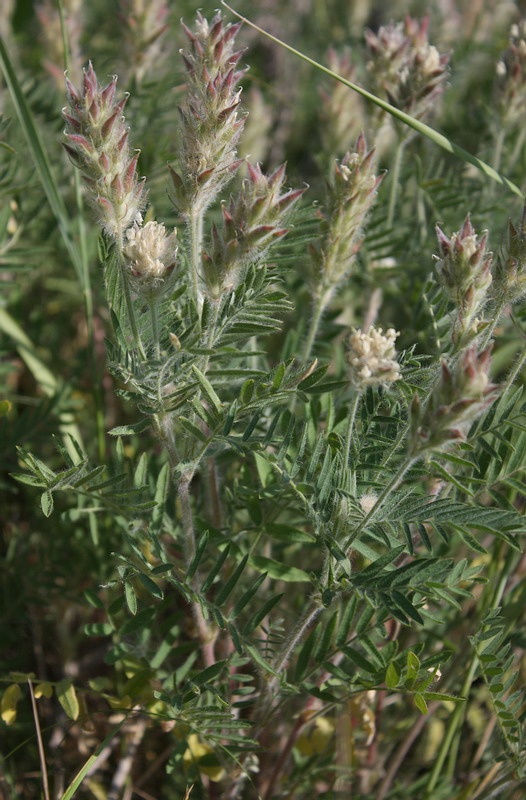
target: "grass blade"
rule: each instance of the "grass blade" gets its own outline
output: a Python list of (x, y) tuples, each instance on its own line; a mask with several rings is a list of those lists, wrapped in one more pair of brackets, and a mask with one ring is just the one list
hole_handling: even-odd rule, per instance
[(80, 255), (70, 235), (70, 225), (66, 210), (54, 176), (39, 132), (4, 43), (0, 37), (0, 67), (3, 73), (20, 124), (26, 139), (37, 172), (51, 209), (56, 219), (63, 240), (83, 289), (85, 288), (83, 280), (85, 273)]

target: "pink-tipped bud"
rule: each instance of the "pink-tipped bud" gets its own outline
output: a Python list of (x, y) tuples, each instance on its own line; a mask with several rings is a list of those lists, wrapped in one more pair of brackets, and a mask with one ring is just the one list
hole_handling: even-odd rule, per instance
[(486, 250), (488, 235), (486, 230), (479, 239), (471, 222), (469, 215), (467, 215), (461, 229), (448, 238), (438, 225), (436, 229), (439, 253), (436, 266), (439, 281), (446, 294), (456, 305), (457, 315), (452, 328), (452, 340), (459, 347), (469, 344), (479, 332), (480, 322), (477, 316), (486, 304), (489, 289), (492, 282), (492, 254)]
[(441, 373), (435, 384), (425, 409), (418, 403), (413, 402), (410, 409), (410, 450), (413, 455), (419, 455), (426, 451), (434, 451), (447, 450), (452, 440), (465, 439), (472, 423), (476, 419), (492, 404), (498, 393), (499, 387), (491, 382), (489, 375), (491, 363), (491, 348), (479, 353), (474, 346), (464, 351), (452, 368), (443, 359)]
[(104, 87), (99, 86), (91, 61), (84, 71), (81, 92), (66, 79), (66, 94), (70, 107), (64, 111), (65, 131), (68, 142), (66, 149), (74, 164), (82, 170), (89, 198), (101, 213), (101, 225), (110, 235), (119, 239), (126, 228), (131, 225), (141, 210), (144, 191), (136, 176), (137, 154), (130, 157), (128, 147), (128, 133), (122, 113), (127, 100), (127, 96), (115, 102), (116, 77)]

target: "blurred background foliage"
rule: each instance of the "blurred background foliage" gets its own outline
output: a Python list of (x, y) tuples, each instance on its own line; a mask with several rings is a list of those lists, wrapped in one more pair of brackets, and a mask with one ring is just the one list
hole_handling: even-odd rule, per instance
[[(5, 83), (0, 81), (0, 380), (2, 398), (0, 424), (0, 506), (2, 510), (0, 594), (0, 677), (13, 670), (56, 681), (68, 676), (83, 686), (103, 668), (113, 691), (134, 673), (114, 675), (111, 664), (103, 665), (104, 640), (85, 636), (84, 626), (102, 622), (101, 609), (85, 601), (83, 594), (106, 584), (116, 569), (112, 551), (123, 551), (123, 529), (110, 512), (99, 515), (97, 523), (60, 499), (58, 513), (44, 519), (34, 491), (9, 477), (20, 468), (16, 446), (38, 453), (43, 462), (61, 468), (58, 446), (72, 426), (91, 459), (108, 465), (110, 473), (128, 469), (135, 455), (133, 438), (122, 453), (103, 432), (134, 420), (126, 402), (115, 395), (115, 382), (105, 369), (105, 337), (109, 331), (97, 257), (97, 236), (88, 209), (84, 220), (70, 215), (70, 233), (90, 269), (94, 328), (88, 331), (85, 298), (32, 161)], [(495, 99), (495, 64), (508, 43), (509, 26), (526, 12), (526, 3), (484, 0), (429, 0), (425, 2), (361, 0), (239, 0), (232, 5), (259, 25), (322, 63), (349, 52), (357, 82), (368, 85), (364, 29), (428, 14), (430, 38), (441, 52), (451, 52), (451, 76), (432, 124), (459, 144), (492, 163), (500, 124)], [(469, 211), (479, 231), (488, 228), (493, 251), (503, 243), (508, 219), (520, 218), (520, 202), (418, 138), (401, 168), (396, 221), (386, 226), (389, 174), (369, 225), (362, 258), (366, 266), (351, 288), (344, 288), (324, 323), (326, 350), (332, 349), (342, 326), (362, 319), (376, 290), (382, 292), (383, 314), (401, 333), (400, 349), (417, 344), (417, 352), (440, 353), (440, 334), (429, 321), (435, 298), (426, 294), (436, 246), (434, 223), (448, 231), (457, 230)], [(304, 278), (305, 246), (323, 196), (332, 158), (341, 157), (361, 128), (371, 129), (375, 110), (247, 27), (239, 34), (250, 68), (244, 80), (243, 103), (250, 112), (242, 150), (269, 170), (286, 160), (290, 185), (309, 184), (295, 237), (283, 247), (284, 279), (300, 310), (308, 302)], [(119, 74), (119, 89), (131, 92), (126, 112), (134, 146), (141, 149), (140, 173), (147, 175), (153, 213), (171, 227), (177, 222), (168, 187), (166, 163), (172, 159), (178, 134), (178, 106), (184, 87), (179, 51), (185, 40), (178, 20), (191, 24), (198, 9), (210, 17), (215, 7), (202, 2), (169, 2), (162, 33), (147, 47), (133, 18), (141, 3), (124, 0), (70, 0), (66, 5), (70, 50), (68, 75), (78, 84), (82, 67), (91, 59), (99, 76)], [(64, 58), (55, 3), (4, 0), (0, 9), (0, 31), (40, 134), (66, 208), (75, 208), (76, 192), (67, 158), (61, 148)], [(37, 748), (28, 702), (21, 704), (16, 728), (1, 733), (0, 790), (8, 800), (40, 798)], [(85, 760), (102, 737), (97, 725), (71, 728), (65, 714), (51, 702), (41, 705), (58, 797), (62, 780)], [(140, 755), (138, 797), (181, 798), (181, 782), (163, 776), (166, 735), (160, 727)], [(481, 680), (468, 716), (459, 767), (468, 774), (475, 758), (485, 760), (483, 748), (473, 754), (473, 742), (484, 742), (488, 700)], [(419, 722), (419, 740), (403, 769), (415, 777), (430, 767), (445, 726), (440, 709), (426, 728)], [(524, 189), (526, 182), (526, 147), (516, 151), (518, 131), (511, 126), (502, 146), (499, 169)], [(495, 356), (497, 371), (504, 372), (524, 340), (515, 325), (503, 330)], [(419, 715), (400, 704), (385, 711), (392, 716), (387, 735), (395, 748)], [(381, 167), (392, 172), (396, 146), (392, 129), (378, 146)], [(450, 610), (448, 633), (454, 650), (463, 643), (464, 619)], [(287, 346), (294, 356), (303, 333), (300, 316), (286, 321), (284, 337), (295, 331)], [(516, 572), (513, 605), (524, 608), (524, 563)], [(159, 618), (167, 631), (176, 612), (168, 602)], [(94, 782), (82, 797), (110, 798)], [(304, 742), (296, 756), (298, 763), (316, 746)], [(91, 710), (107, 714), (103, 700), (94, 696)], [(334, 108), (346, 116), (343, 130), (337, 130)], [(311, 797), (305, 785), (289, 796)], [(158, 442), (149, 443), (152, 459), (158, 456)], [(524, 647), (524, 635), (517, 629), (517, 646)], [(107, 589), (105, 604), (111, 608), (112, 590)], [(463, 612), (469, 618), (477, 597)], [(365, 787), (360, 797), (373, 797)]]

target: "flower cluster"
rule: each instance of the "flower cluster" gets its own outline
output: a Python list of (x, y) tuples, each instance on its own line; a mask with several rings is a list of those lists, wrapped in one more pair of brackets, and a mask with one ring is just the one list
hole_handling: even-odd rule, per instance
[(84, 71), (82, 87), (78, 90), (66, 79), (67, 108), (63, 110), (66, 127), (65, 134), (68, 141), (64, 146), (72, 162), (82, 173), (90, 201), (100, 214), (100, 221), (105, 231), (119, 242), (122, 238), (123, 232), (132, 225), (145, 204), (144, 180), (139, 181), (136, 172), (139, 151), (130, 157), (128, 142), (128, 132), (122, 113), (128, 96), (117, 102), (115, 98), (117, 78), (113, 78), (105, 87), (100, 87), (91, 63)]
[(165, 281), (174, 268), (177, 251), (176, 237), (177, 231), (168, 234), (163, 224), (151, 220), (142, 227), (140, 218), (126, 231), (123, 255), (132, 277), (133, 282), (140, 293), (153, 295), (158, 294), (165, 288)]
[[(58, 5), (52, 0), (43, 0), (35, 5), (35, 11), (39, 24), (40, 34), (44, 52), (44, 66), (60, 90), (63, 86), (65, 57), (63, 45), (64, 41), (61, 28), (61, 17), (58, 10)], [(63, 20), (65, 27), (68, 46), (68, 71), (76, 77), (81, 75), (82, 59), (81, 41), (84, 34), (85, 14), (82, 0), (63, 0)]]
[(244, 126), (244, 116), (238, 116), (241, 91), (237, 85), (244, 72), (236, 67), (243, 51), (234, 51), (234, 41), (240, 24), (224, 24), (219, 11), (210, 23), (198, 13), (194, 31), (183, 26), (190, 43), (189, 51), (182, 53), (187, 75), (187, 90), (185, 104), (180, 108), (181, 118), (181, 152), (179, 170), (170, 169), (174, 190), (174, 200), (180, 212), (185, 214), (208, 207), (236, 170), (241, 162), (237, 158), (237, 146)]
[(367, 68), (374, 84), (373, 89), (386, 97), (390, 103), (417, 118), (425, 117), (436, 103), (437, 98), (443, 91), (449, 59), (448, 54), (440, 54), (435, 46), (428, 43), (428, 18), (419, 21), (408, 16), (404, 23), (383, 25), (376, 34), (371, 31), (366, 31), (365, 38), (369, 57)]
[(526, 296), (526, 205), (521, 220), (517, 228), (510, 220), (508, 225), (507, 240), (503, 255), (497, 261), (494, 268), (494, 278), (493, 293), (496, 305), (515, 304)]
[(146, 75), (157, 68), (162, 54), (162, 48), (163, 38), (168, 29), (167, 19), (169, 11), (166, 0), (119, 0), (124, 31), (124, 46), (127, 57), (127, 62), (136, 82), (140, 84)]
[(349, 336), (347, 358), (349, 379), (352, 387), (361, 392), (369, 386), (387, 385), (400, 379), (400, 368), (396, 358), (395, 343), (398, 333), (393, 328), (387, 329), (385, 336), (381, 329), (370, 328), (367, 332), (356, 330)]
[(292, 207), (303, 194), (304, 188), (282, 192), (285, 176), (285, 165), (279, 166), (269, 177), (263, 173), (259, 165), (252, 165), (247, 162), (247, 177), (244, 181), (239, 194), (231, 199), (230, 203), (222, 207), (223, 223), (222, 228), (214, 227), (212, 233), (212, 249), (204, 256), (205, 280), (209, 292), (212, 296), (221, 294), (227, 284), (231, 285), (236, 283), (243, 270), (247, 257), (252, 261), (261, 260), (272, 243), (286, 234), (287, 228), (283, 226)]
[(452, 341), (459, 346), (466, 344), (477, 335), (480, 321), (476, 316), (485, 305), (492, 280), (491, 268), (492, 264), (492, 255), (486, 249), (488, 235), (486, 230), (479, 239), (468, 215), (461, 229), (448, 238), (438, 225), (436, 228), (439, 250), (436, 267), (439, 281), (444, 291), (457, 307), (457, 317), (453, 326)]
[(365, 138), (362, 133), (358, 138), (354, 151), (349, 151), (340, 163), (335, 162), (332, 182), (327, 210), (323, 218), (322, 229), (322, 242), (320, 248), (312, 247), (311, 252), (314, 261), (318, 291), (331, 294), (349, 275), (362, 242), (364, 222), (375, 200), (378, 187), (383, 177), (375, 173), (374, 149), (368, 150)]
[(501, 123), (512, 126), (522, 123), (526, 109), (526, 20), (521, 20), (520, 22), (511, 26), (509, 38), (509, 46), (497, 63), (496, 72), (496, 85), (497, 101), (500, 112)]
[(498, 386), (492, 383), (489, 376), (491, 361), (491, 348), (479, 353), (474, 346), (464, 351), (452, 368), (443, 360), (440, 375), (424, 408), (415, 394), (410, 410), (410, 454), (416, 457), (429, 450), (446, 450), (452, 443), (465, 439), (472, 423), (476, 419), (492, 404), (498, 393)]

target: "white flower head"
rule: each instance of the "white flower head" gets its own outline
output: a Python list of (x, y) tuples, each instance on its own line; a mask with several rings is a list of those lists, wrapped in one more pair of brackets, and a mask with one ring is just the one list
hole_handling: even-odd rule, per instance
[(357, 390), (363, 390), (368, 386), (387, 385), (400, 379), (400, 367), (396, 360), (395, 341), (399, 333), (392, 328), (388, 329), (384, 335), (381, 328), (377, 329), (372, 327), (366, 332), (354, 330), (348, 340), (349, 348), (347, 355), (350, 382)]
[(177, 233), (176, 229), (168, 235), (164, 225), (155, 221), (149, 221), (143, 227), (140, 217), (126, 232), (123, 253), (130, 270), (137, 284), (149, 290), (155, 290), (160, 288), (166, 276), (172, 271), (175, 261), (177, 251), (176, 238)]
[(370, 513), (376, 504), (378, 499), (378, 495), (374, 492), (368, 491), (359, 498), (359, 502), (363, 512), (366, 515)]

